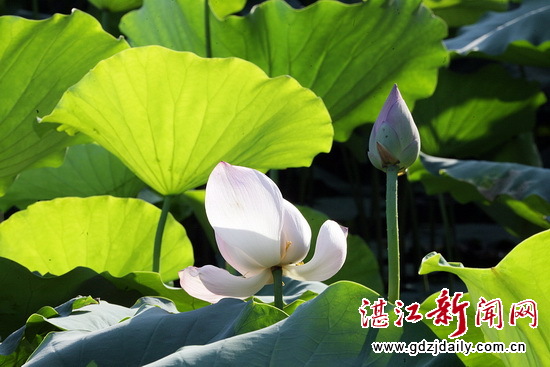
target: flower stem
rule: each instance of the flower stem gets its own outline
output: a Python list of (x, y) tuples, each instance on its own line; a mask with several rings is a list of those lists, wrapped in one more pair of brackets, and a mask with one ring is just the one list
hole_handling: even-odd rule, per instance
[(274, 283), (274, 305), (281, 310), (283, 310), (284, 305), (283, 300), (283, 288), (282, 290), (283, 285), (282, 278), (282, 268), (280, 267), (274, 267), (272, 270), (273, 277)]
[(207, 58), (211, 58), (212, 56), (211, 33), (210, 18), (210, 12), (211, 14), (209, 3), (209, 1), (204, 1), (204, 12), (205, 34), (205, 40), (206, 38), (205, 47), (206, 45), (205, 51), (205, 55)]
[(390, 166), (387, 168), (386, 203), (387, 237), (388, 247), (388, 301), (393, 303), (400, 298), (400, 260), (399, 249), (398, 226), (397, 193), (397, 180), (399, 167), (395, 166)]
[(160, 272), (160, 262), (162, 242), (163, 235), (165, 226), (171, 203), (172, 195), (167, 195), (169, 196), (165, 196), (160, 217), (158, 222), (157, 229), (155, 237), (154, 245), (153, 258), (153, 272)]

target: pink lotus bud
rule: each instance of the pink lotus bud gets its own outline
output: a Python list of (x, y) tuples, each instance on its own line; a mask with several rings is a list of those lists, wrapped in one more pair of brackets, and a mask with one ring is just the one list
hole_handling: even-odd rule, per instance
[(387, 167), (392, 166), (398, 166), (401, 174), (405, 172), (408, 167), (413, 164), (418, 157), (420, 150), (420, 139), (418, 130), (414, 122), (411, 114), (405, 102), (402, 97), (396, 84), (395, 84), (386, 100), (380, 113), (374, 125), (370, 136), (368, 156), (372, 164), (377, 168), (383, 171), (387, 171)]

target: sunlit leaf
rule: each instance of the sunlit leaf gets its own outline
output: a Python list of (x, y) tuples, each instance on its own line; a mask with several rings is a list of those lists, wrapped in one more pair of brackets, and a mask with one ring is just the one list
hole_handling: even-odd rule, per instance
[(227, 16), (242, 10), (246, 4), (246, 0), (208, 0), (209, 6), (211, 10), (218, 18), (222, 19)]
[[(420, 274), (425, 274), (437, 271), (443, 271), (455, 274), (468, 286), (473, 308), (482, 296), (488, 301), (499, 298), (502, 302), (504, 311), (504, 324), (502, 330), (489, 327), (487, 323), (482, 323), (481, 328), (487, 341), (508, 343), (521, 341), (526, 343), (527, 347), (526, 353), (503, 353), (499, 355), (506, 365), (512, 366), (525, 365), (544, 365), (546, 358), (550, 353), (548, 342), (550, 335), (550, 315), (543, 310), (550, 308), (550, 289), (547, 285), (547, 263), (550, 256), (550, 248), (547, 244), (550, 240), (550, 231), (546, 231), (529, 238), (515, 247), (497, 266), (485, 269), (466, 268), (457, 263), (450, 264), (439, 254), (433, 252), (424, 258), (420, 270)], [(525, 300), (532, 300), (536, 302), (538, 310), (538, 327), (528, 326), (532, 322), (532, 318), (518, 318), (515, 326), (508, 324), (512, 305)]]
[(119, 12), (126, 11), (137, 8), (141, 7), (143, 3), (143, 0), (89, 0), (93, 5), (100, 9), (104, 9), (108, 10), (112, 12)]
[(333, 131), (328, 112), (319, 98), (289, 77), (269, 78), (255, 65), (235, 58), (223, 59), (205, 59), (188, 52), (178, 52), (156, 46), (130, 49), (102, 62), (66, 93), (52, 114), (45, 117), (43, 121), (62, 123), (61, 129), (70, 132), (81, 131), (120, 158), (139, 178), (163, 195), (178, 194), (205, 183), (214, 166), (221, 161), (257, 168), (280, 168), (309, 165), (316, 154), (330, 151)]
[(476, 24), (462, 28), (457, 36), (445, 42), (448, 48), (461, 55), (466, 55), (473, 53), (477, 56), (487, 55), (500, 60), (522, 64), (544, 67), (550, 67), (550, 28), (546, 26), (550, 11), (550, 4), (545, 0), (523, 0), (520, 6), (513, 10), (500, 13), (491, 13)]
[(102, 30), (100, 24), (91, 16), (76, 9), (71, 15), (56, 14), (51, 18), (40, 21), (28, 20), (13, 16), (0, 17), (0, 98), (0, 194), (1, 196), (17, 174), (30, 167), (60, 165), (63, 155), (62, 148), (75, 141), (65, 134), (56, 132), (54, 127), (36, 126), (36, 118), (50, 113), (53, 108), (67, 88), (75, 83), (99, 61), (129, 47), (123, 39), (117, 40)]
[(255, 331), (274, 324), (288, 317), (288, 314), (271, 305), (251, 301), (250, 305), (241, 315), (238, 322), (234, 327), (236, 335), (243, 334), (248, 332)]
[(171, 1), (145, 0), (142, 8), (128, 13), (121, 20), (119, 27), (126, 35), (133, 46), (159, 45), (180, 51), (190, 51), (202, 57), (207, 56), (209, 48), (206, 43), (205, 12), (204, 0), (181, 0)]
[(509, 0), (423, 0), (423, 3), (432, 10), (434, 14), (444, 19), (450, 27), (457, 27), (476, 22), (486, 11), (504, 11), (508, 9), (509, 4)]
[(0, 208), (4, 210), (13, 205), (23, 209), (30, 204), (39, 200), (49, 200), (59, 197), (67, 197), (71, 196), (84, 197), (99, 195), (108, 195), (124, 197), (135, 197), (144, 185), (139, 179), (114, 156), (103, 148), (94, 144), (88, 144), (69, 147), (63, 164), (58, 168), (45, 167), (28, 170), (20, 174), (7, 191), (5, 196), (0, 199)]
[[(0, 256), (13, 260), (33, 271), (58, 275), (63, 274), (79, 266), (87, 267), (99, 272), (107, 271), (116, 276), (122, 276), (137, 271), (148, 271), (152, 269), (153, 245), (156, 228), (160, 213), (160, 209), (141, 200), (116, 198), (107, 195), (87, 198), (64, 198), (35, 203), (23, 211), (18, 212), (0, 224)], [(166, 281), (176, 279), (178, 270), (193, 264), (193, 251), (189, 240), (183, 227), (169, 215), (163, 239), (161, 258), (161, 275)]]
[(134, 45), (157, 44), (183, 51), (192, 51), (199, 54), (220, 57), (234, 56), (251, 61), (262, 68), (269, 76), (290, 75), (322, 97), (334, 121), (335, 139), (340, 141), (347, 140), (355, 127), (375, 120), (393, 84), (397, 83), (411, 110), (416, 100), (431, 95), (435, 87), (438, 68), (446, 64), (448, 56), (442, 43), (447, 27), (417, 0), (372, 0), (350, 5), (335, 1), (320, 1), (302, 9), (294, 9), (282, 0), (265, 1), (244, 17), (230, 16), (222, 20), (210, 15), (209, 43), (205, 33), (204, 0), (193, 2), (186, 1), (170, 2), (145, 0), (142, 9), (124, 15), (120, 27)]
[(483, 68), (474, 73), (458, 73), (442, 69), (435, 94), (428, 99), (418, 102), (413, 113), (422, 140), (422, 151), (427, 154), (444, 157), (468, 158), (477, 157), (523, 133), (532, 131), (536, 121), (536, 110), (547, 100), (536, 83), (512, 78), (501, 66), (492, 65)]

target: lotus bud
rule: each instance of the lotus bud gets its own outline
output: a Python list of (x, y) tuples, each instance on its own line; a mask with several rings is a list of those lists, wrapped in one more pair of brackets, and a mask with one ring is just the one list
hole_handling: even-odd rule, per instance
[(396, 84), (395, 84), (385, 102), (372, 130), (369, 141), (369, 147), (368, 156), (372, 164), (377, 168), (385, 172), (389, 166), (395, 166), (399, 167), (399, 174), (403, 174), (409, 166), (411, 166), (419, 156), (420, 148), (420, 139), (418, 130), (414, 122), (411, 114), (405, 102), (402, 97)]

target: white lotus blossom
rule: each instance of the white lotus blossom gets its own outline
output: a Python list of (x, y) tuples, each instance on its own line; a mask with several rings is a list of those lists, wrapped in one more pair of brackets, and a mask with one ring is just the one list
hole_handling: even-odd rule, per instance
[(310, 248), (311, 232), (309, 225), (297, 208), (283, 198), (280, 191), (273, 181), (261, 172), (248, 168), (235, 166), (222, 162), (215, 167), (207, 182), (205, 203), (208, 220), (214, 229), (218, 247), (222, 256), (241, 276), (232, 275), (224, 269), (209, 265), (201, 267), (190, 266), (179, 273), (182, 288), (193, 297), (214, 303), (225, 297), (246, 298), (255, 294), (265, 285), (273, 283), (272, 268), (281, 267), (285, 276), (300, 280), (322, 281), (331, 277), (339, 271), (345, 260), (347, 249), (346, 241), (347, 229), (330, 220), (324, 223), (319, 231), (314, 256), (307, 264), (302, 263)]

